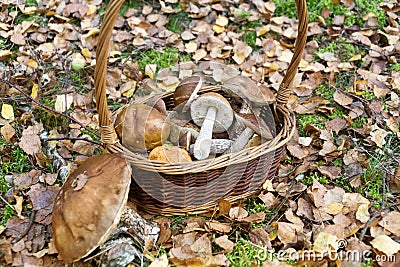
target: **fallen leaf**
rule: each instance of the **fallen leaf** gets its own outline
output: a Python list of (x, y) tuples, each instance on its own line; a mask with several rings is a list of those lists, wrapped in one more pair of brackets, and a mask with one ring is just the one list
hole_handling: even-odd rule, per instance
[(230, 240), (229, 240), (227, 235), (223, 235), (215, 239), (215, 243), (220, 247), (223, 249), (224, 249), (224, 253), (227, 253), (232, 251), (234, 247), (235, 243)]
[(67, 94), (69, 95), (57, 95), (56, 101), (55, 104), (55, 110), (62, 113), (68, 110), (71, 106), (73, 102), (73, 95), (71, 94)]
[(16, 132), (14, 128), (8, 124), (6, 124), (0, 128), (0, 132), (6, 142), (9, 142), (13, 136), (14, 136)]
[(234, 207), (230, 209), (229, 213), (229, 217), (233, 219), (242, 219), (248, 216), (248, 212), (244, 209), (241, 207)]
[(397, 242), (396, 242), (388, 236), (386, 235), (379, 235), (370, 242), (371, 245), (376, 249), (384, 253), (389, 256), (389, 255), (393, 255), (400, 251), (400, 244)]
[(74, 180), (71, 185), (74, 189), (72, 190), (77, 191), (78, 191), (82, 189), (90, 177), (84, 173), (82, 173), (78, 175), (77, 176)]
[(277, 222), (278, 226), (278, 237), (281, 241), (281, 242), (285, 244), (289, 243), (293, 243), (297, 242), (297, 237), (298, 239), (299, 234), (303, 232), (302, 227), (299, 226), (295, 224), (283, 222)]
[(346, 106), (351, 104), (353, 101), (354, 100), (350, 97), (338, 91), (334, 91), (336, 92), (333, 95), (333, 97), (336, 102), (342, 106)]
[(18, 144), (24, 152), (28, 154), (29, 155), (33, 155), (41, 151), (41, 141), (38, 134), (42, 129), (43, 131), (43, 125), (41, 124), (36, 124), (38, 125), (30, 126), (22, 132), (22, 136), (19, 143)]
[(400, 236), (400, 219), (399, 221), (400, 216), (400, 212), (397, 211), (393, 211), (385, 215), (379, 223), (381, 226), (392, 233), (397, 236)]
[(324, 232), (320, 232), (314, 241), (313, 246), (313, 250), (319, 253), (325, 253), (328, 251), (337, 251), (339, 247), (339, 245), (338, 241), (339, 241), (338, 237), (329, 233)]
[(367, 204), (360, 204), (358, 208), (356, 214), (356, 219), (363, 223), (365, 223), (369, 220), (370, 216), (369, 211), (368, 212), (369, 205)]
[(7, 104), (3, 104), (2, 107), (1, 114), (3, 118), (9, 121), (14, 121), (15, 117), (14, 119), (14, 114), (13, 107), (11, 105)]

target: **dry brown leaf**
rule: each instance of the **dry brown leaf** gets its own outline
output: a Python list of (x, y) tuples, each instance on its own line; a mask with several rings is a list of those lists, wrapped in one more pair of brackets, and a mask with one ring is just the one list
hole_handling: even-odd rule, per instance
[(229, 240), (227, 235), (224, 235), (217, 238), (216, 238), (214, 242), (220, 247), (223, 249), (224, 249), (224, 253), (227, 253), (232, 251), (235, 245), (235, 243), (230, 240)]
[(281, 242), (285, 244), (292, 243), (296, 243), (298, 237), (303, 231), (302, 227), (298, 225), (290, 223), (282, 222), (277, 222), (278, 226), (278, 237), (281, 241)]
[(234, 207), (230, 209), (229, 213), (229, 217), (233, 219), (243, 219), (249, 215), (247, 211), (244, 208), (240, 207)]
[(369, 220), (370, 216), (370, 214), (368, 210), (369, 209), (369, 205), (367, 204), (360, 204), (358, 208), (356, 214), (356, 219), (363, 223), (365, 223)]
[(349, 123), (345, 120), (337, 117), (330, 121), (326, 123), (327, 128), (328, 130), (332, 130), (338, 134), (340, 133), (338, 132), (344, 129), (349, 126)]
[(333, 97), (336, 102), (342, 106), (346, 106), (350, 105), (353, 101), (354, 100), (350, 97), (336, 90), (333, 96)]
[(205, 222), (206, 229), (209, 231), (213, 231), (221, 233), (229, 233), (232, 229), (230, 225), (226, 223), (222, 223), (217, 221), (209, 221)]
[(329, 251), (337, 251), (339, 247), (339, 241), (338, 237), (329, 233), (324, 232), (320, 232), (314, 241), (313, 246), (313, 250), (317, 252), (322, 253)]
[(26, 129), (23, 131), (22, 136), (19, 143), (18, 144), (24, 151), (26, 153), (29, 155), (33, 155), (40, 152), (41, 150), (41, 142), (38, 133), (43, 130), (43, 126), (40, 122), (40, 124), (35, 124), (34, 126), (30, 126)]
[(379, 235), (370, 242), (371, 245), (376, 249), (386, 254), (387, 255), (393, 255), (400, 251), (400, 244), (392, 239), (388, 236), (384, 235)]
[(228, 214), (231, 208), (231, 203), (229, 201), (225, 200), (220, 200), (219, 203), (219, 214), (222, 215)]
[(380, 225), (392, 233), (397, 236), (400, 236), (400, 212), (396, 211), (393, 211), (385, 215), (379, 223), (379, 225)]
[(257, 245), (261, 245), (268, 248), (269, 249), (273, 248), (272, 247), (269, 235), (263, 228), (255, 228), (257, 229), (252, 229), (249, 235), (250, 239), (251, 242)]
[(16, 133), (14, 128), (8, 124), (6, 124), (0, 128), (0, 132), (6, 142), (9, 142), (11, 139), (15, 134)]

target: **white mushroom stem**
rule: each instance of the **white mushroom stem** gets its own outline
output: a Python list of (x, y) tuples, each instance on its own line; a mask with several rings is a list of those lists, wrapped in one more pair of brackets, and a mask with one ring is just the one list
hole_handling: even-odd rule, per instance
[[(234, 141), (232, 141), (228, 139), (212, 139), (211, 142), (210, 153), (211, 155), (220, 154), (224, 152), (230, 147), (233, 142)], [(192, 155), (194, 152), (194, 144), (191, 144), (189, 150)]]
[(201, 129), (194, 145), (194, 157), (199, 160), (200, 160), (204, 159), (208, 157), (210, 153), (212, 134), (213, 133), (214, 123), (217, 111), (217, 108), (211, 106), (211, 107), (208, 108), (206, 116), (201, 127)]
[(245, 148), (252, 136), (253, 136), (254, 132), (252, 129), (247, 127), (242, 132), (231, 145), (230, 149), (226, 150), (226, 152), (231, 153), (237, 152), (240, 151)]
[[(229, 136), (234, 139), (238, 137), (246, 127), (241, 121), (236, 119), (230, 128), (228, 132)], [(251, 110), (248, 104), (244, 102), (242, 105), (240, 110), (239, 111), (240, 114), (251, 114)]]
[(200, 79), (194, 90), (187, 101), (182, 109), (182, 112), (186, 112), (190, 107), (192, 102), (196, 99), (198, 95), (197, 95), (202, 85), (202, 79)]

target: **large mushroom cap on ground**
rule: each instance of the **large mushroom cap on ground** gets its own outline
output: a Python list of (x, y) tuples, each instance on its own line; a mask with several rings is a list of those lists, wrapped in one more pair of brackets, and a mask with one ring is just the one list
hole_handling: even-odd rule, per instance
[(131, 173), (130, 168), (123, 156), (119, 154), (107, 154), (99, 156), (93, 157), (87, 160), (69, 176), (56, 197), (52, 217), (52, 231), (55, 244), (60, 256), (64, 262), (68, 263), (76, 261), (90, 254), (96, 247), (105, 242), (117, 225), (127, 201), (131, 177)]

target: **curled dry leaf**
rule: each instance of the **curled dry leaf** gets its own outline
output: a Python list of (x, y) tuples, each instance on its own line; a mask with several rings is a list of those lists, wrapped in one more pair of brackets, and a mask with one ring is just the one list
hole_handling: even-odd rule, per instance
[(248, 213), (244, 208), (240, 207), (234, 207), (230, 209), (229, 213), (229, 217), (233, 219), (243, 219), (248, 216)]

